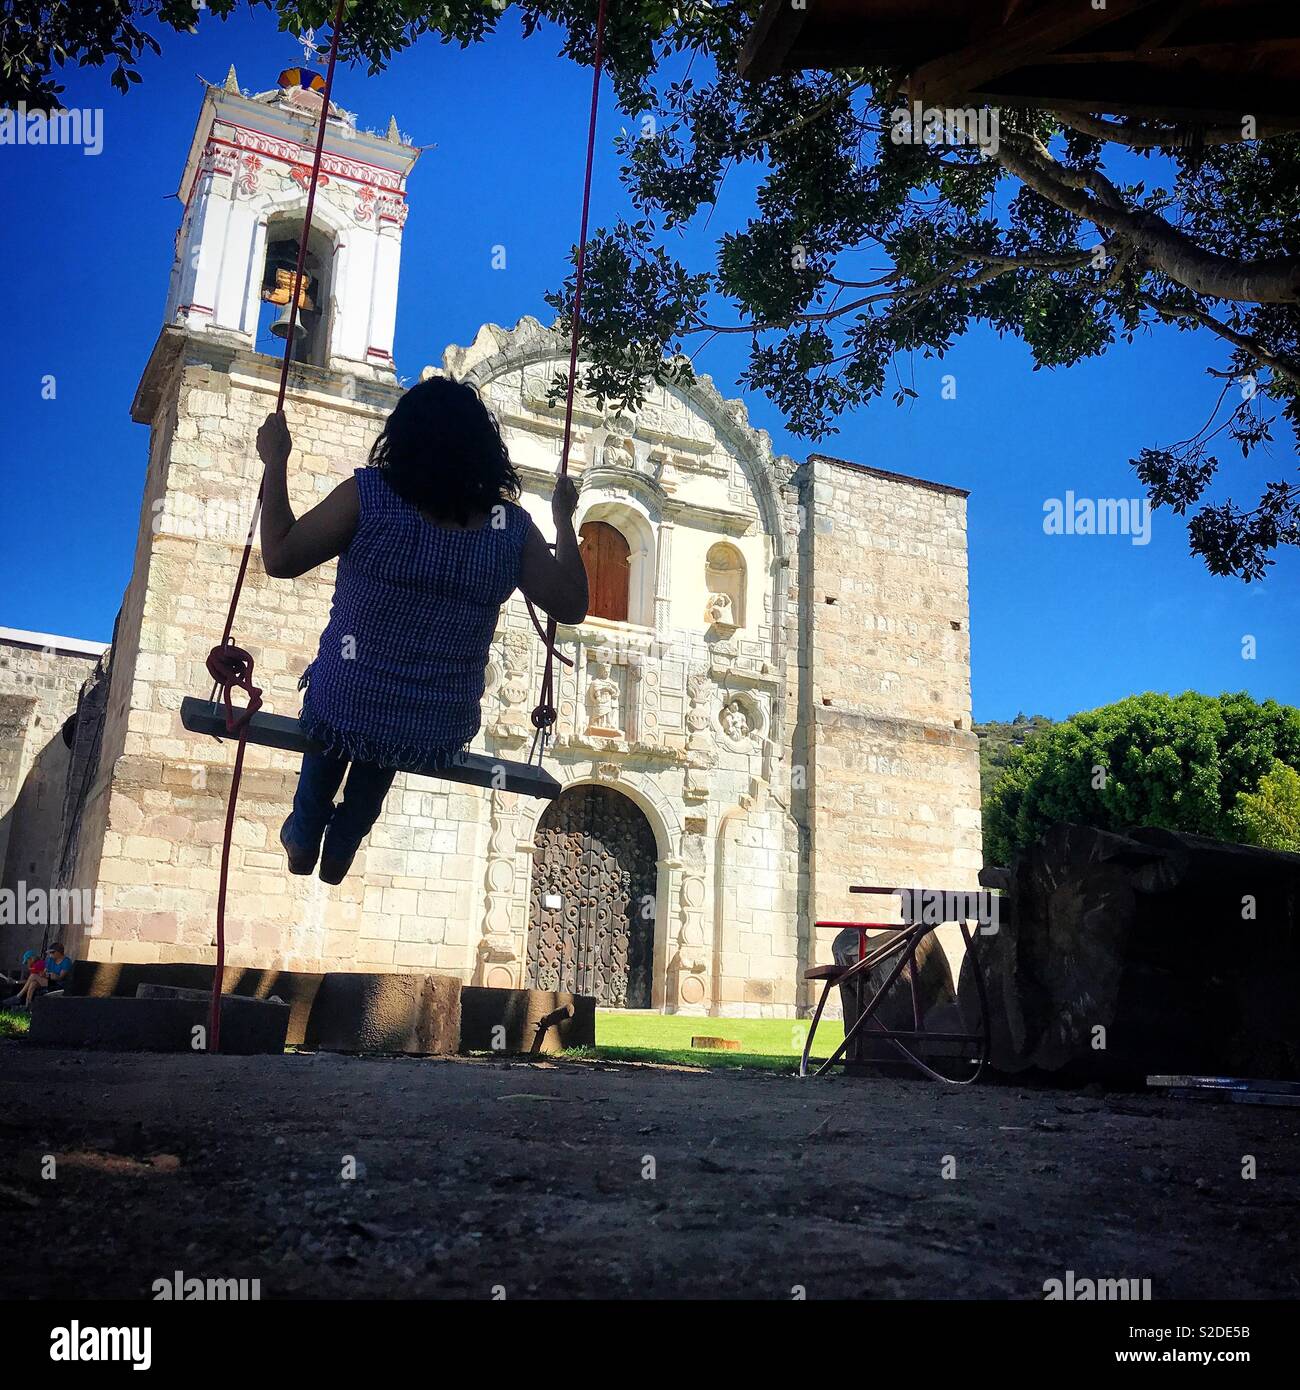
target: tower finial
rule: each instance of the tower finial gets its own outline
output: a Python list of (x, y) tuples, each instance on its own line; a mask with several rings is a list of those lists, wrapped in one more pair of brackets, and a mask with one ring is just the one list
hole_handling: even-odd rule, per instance
[(238, 94), (240, 90), (238, 83), (235, 66), (233, 62), (230, 66), (224, 85), (224, 91), (231, 93)]
[(390, 121), (386, 136), (387, 141), (391, 143), (398, 144), (402, 143), (401, 136), (397, 124), (395, 116), (390, 116)]

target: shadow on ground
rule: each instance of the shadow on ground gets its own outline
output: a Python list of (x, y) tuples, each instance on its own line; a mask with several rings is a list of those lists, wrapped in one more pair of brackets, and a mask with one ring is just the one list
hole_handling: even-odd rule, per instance
[[(252, 1058), (70, 1053), (9, 1040), (0, 1044), (0, 1202), (11, 1229), (48, 1217), (47, 1235), (0, 1269), (3, 1297), (148, 1297), (156, 1278), (260, 1278), (262, 1297), (491, 1297), (495, 1285), (511, 1297), (760, 1297), (900, 1297), (1040, 1298), (1046, 1279), (1150, 1278), (1154, 1297), (1295, 1297), (1300, 1290), (1295, 1251), (1300, 1181), (1297, 1112), (998, 1086), (953, 1090), (918, 1080), (798, 1079), (766, 1070), (695, 1070), (559, 1058), (537, 1063), (468, 1059), (350, 1058), (324, 1053)], [(1243, 1155), (1254, 1155), (1257, 1177), (1243, 1180)], [(52, 1154), (56, 1177), (41, 1177)]]

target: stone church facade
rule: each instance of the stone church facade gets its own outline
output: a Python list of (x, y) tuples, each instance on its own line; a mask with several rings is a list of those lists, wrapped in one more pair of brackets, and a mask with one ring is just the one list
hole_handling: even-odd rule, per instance
[[(560, 630), (559, 719), (547, 763), (564, 788), (555, 803), (399, 774), (382, 818), (341, 887), (287, 875), (277, 837), (297, 775), (292, 755), (249, 748), (235, 833), (227, 922), (229, 963), (297, 969), (438, 971), (478, 984), (577, 988), (614, 1007), (792, 1017), (807, 1007), (803, 970), (830, 957), (828, 920), (883, 916), (847, 891), (855, 883), (973, 889), (980, 860), (978, 760), (970, 698), (965, 493), (817, 454), (796, 465), (703, 377), (687, 388), (653, 388), (634, 414), (577, 402), (571, 466), (594, 600), (588, 620)], [(263, 337), (276, 254), (301, 218), (313, 113), (307, 94), (241, 94), (233, 76), (208, 92), (179, 192), (185, 205), (165, 320), (131, 409), (151, 438), (134, 563), (112, 644), (76, 696), (66, 681), (70, 777), (48, 837), (49, 884), (93, 888), (100, 909), (92, 926), (68, 932), (79, 956), (115, 961), (208, 960), (232, 745), (185, 733), (177, 713), (184, 694), (208, 695), (205, 656), (220, 632), (260, 473), (253, 436), (275, 398), (279, 364)], [(300, 515), (359, 464), (402, 390), (391, 363), (406, 179), (417, 153), (396, 134), (365, 134), (342, 111), (331, 119), (310, 252), (312, 307), (287, 394), (292, 502)], [(431, 369), (473, 383), (496, 416), (525, 487), (522, 501), (547, 536), (564, 416), (546, 397), (568, 345), (527, 317), (509, 330), (490, 325)], [(334, 565), (291, 582), (266, 578), (255, 552), (233, 635), (252, 651), (268, 711), (297, 713), (297, 684), (329, 612)], [(518, 594), (504, 608), (488, 667), (479, 749), (513, 759), (526, 757), (543, 652)], [(0, 925), (6, 955), (23, 932)], [(9, 819), (21, 777), (0, 807)]]

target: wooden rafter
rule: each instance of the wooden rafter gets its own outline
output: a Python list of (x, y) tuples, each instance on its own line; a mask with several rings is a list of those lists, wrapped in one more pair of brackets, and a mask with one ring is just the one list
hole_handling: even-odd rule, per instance
[(1238, 123), (1247, 114), (1274, 128), (1300, 128), (1300, 0), (1109, 0), (1099, 9), (1088, 0), (808, 0), (798, 9), (791, 0), (767, 0), (743, 49), (740, 73), (753, 78), (808, 69), (880, 68), (892, 72), (909, 97), (939, 106), (974, 101), (1077, 110), (1147, 119), (1173, 118), (1186, 123)]
[(908, 91), (913, 98), (936, 103), (981, 89), (993, 80), (1141, 10), (1160, 4), (1163, 0), (1108, 0), (1104, 9), (1095, 9), (1089, 4), (1078, 3), (1042, 8), (989, 33), (973, 44), (916, 67), (908, 79)]

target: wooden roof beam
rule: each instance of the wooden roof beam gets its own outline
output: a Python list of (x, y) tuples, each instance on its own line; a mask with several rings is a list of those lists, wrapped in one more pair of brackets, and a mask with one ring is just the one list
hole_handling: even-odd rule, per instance
[(808, 14), (807, 6), (812, 0), (805, 0), (804, 7), (797, 8), (788, 0), (768, 0), (745, 41), (738, 62), (738, 71), (743, 78), (756, 80), (772, 76), (782, 71), (785, 59), (803, 27)]
[[(1104, 112), (1161, 123), (1239, 125), (1245, 112), (1252, 114), (1261, 122), (1278, 129), (1300, 129), (1300, 113), (1296, 110), (1293, 85), (1252, 78), (1231, 85), (1218, 81), (1208, 84), (1203, 103), (1191, 105), (1186, 82), (1176, 74), (1167, 74), (1157, 69), (1144, 69), (1137, 73), (1119, 66), (1087, 72), (1075, 81), (1076, 68), (1064, 66), (1022, 69), (965, 96), (972, 103), (1091, 113)], [(1132, 95), (1140, 83), (1141, 97)]]
[(912, 99), (940, 105), (991, 85), (998, 77), (1026, 65), (1111, 23), (1168, 0), (1109, 0), (1104, 9), (1096, 10), (1089, 4), (1050, 5), (996, 30), (976, 43), (919, 66), (908, 78), (908, 93)]

